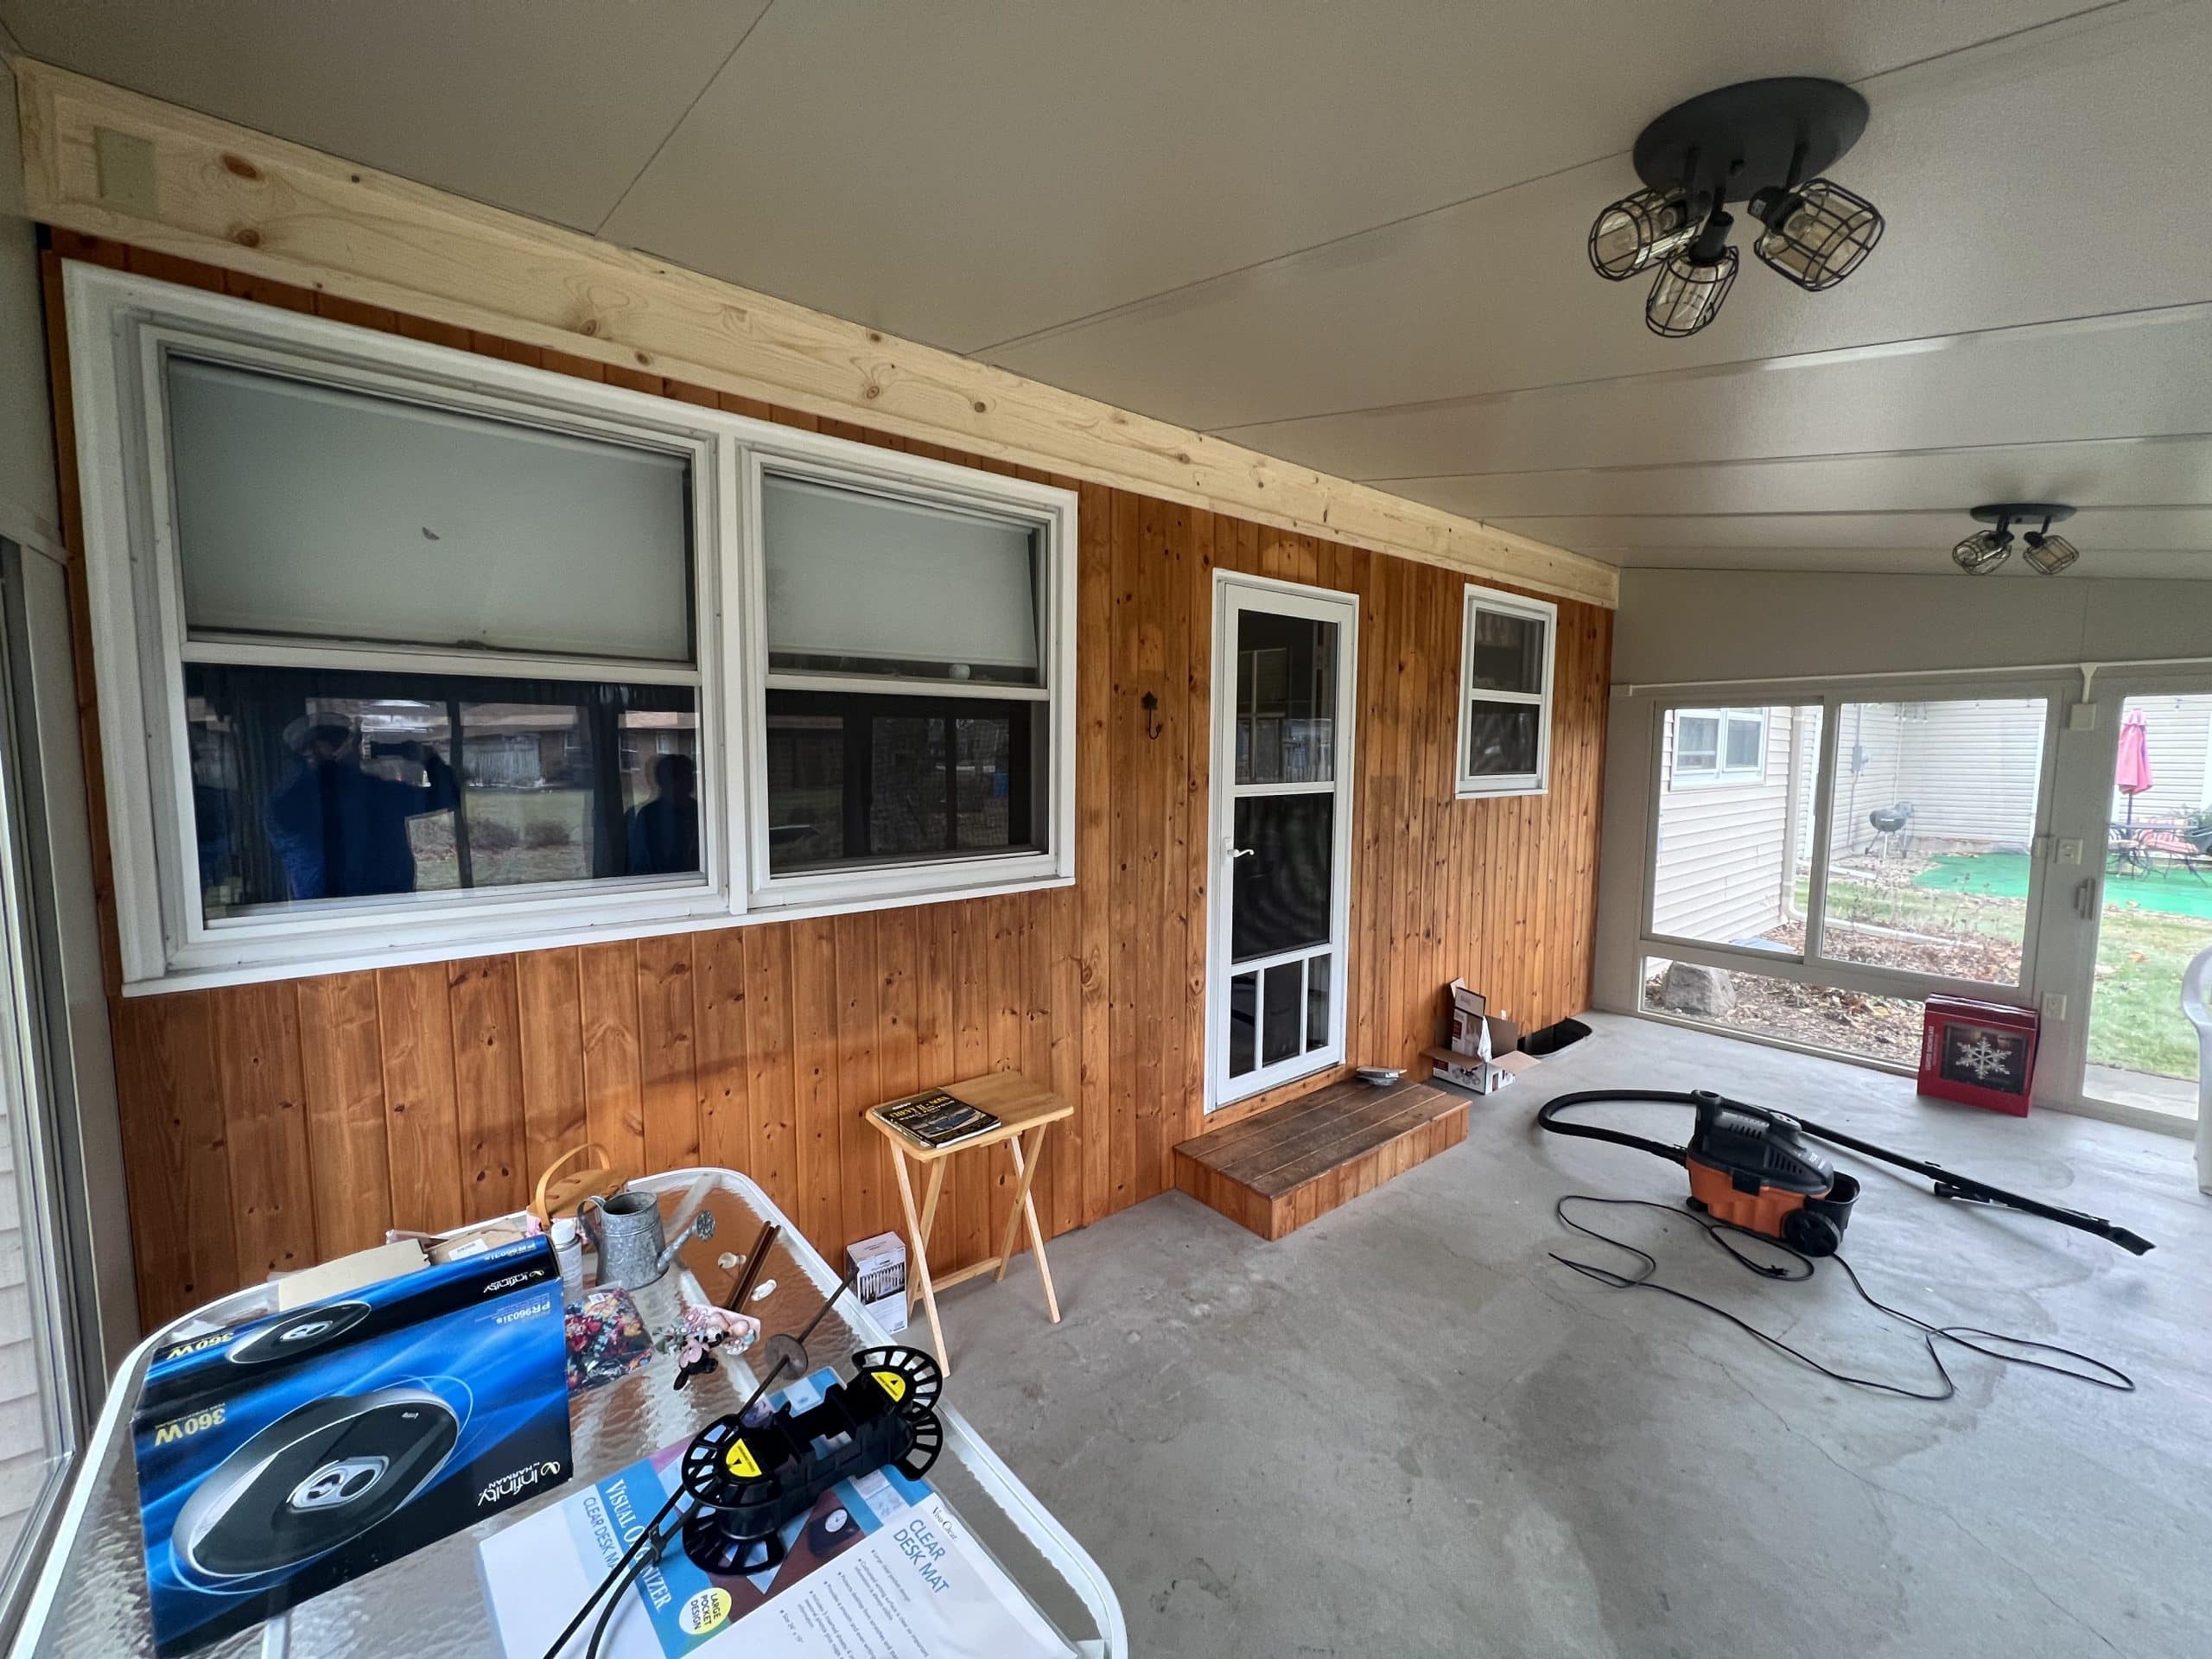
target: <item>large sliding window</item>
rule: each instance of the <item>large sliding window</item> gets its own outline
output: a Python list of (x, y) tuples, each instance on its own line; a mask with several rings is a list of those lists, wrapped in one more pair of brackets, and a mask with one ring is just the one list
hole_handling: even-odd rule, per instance
[(127, 989), (709, 925), (758, 906), (848, 906), (1071, 880), (1073, 496), (1044, 487), (74, 264), (66, 273), (100, 696)]
[(1885, 687), (1880, 701), (1847, 691), (1732, 704), (1687, 700), (1656, 708), (1639, 995), (1645, 1010), (1906, 1067), (1916, 1058), (1921, 1001), (1939, 990), (2026, 1005), (2034, 1000), (2033, 956), (2056, 739), (2051, 713), (2063, 685), (1999, 684), (1965, 696), (1955, 683), (1905, 698)]

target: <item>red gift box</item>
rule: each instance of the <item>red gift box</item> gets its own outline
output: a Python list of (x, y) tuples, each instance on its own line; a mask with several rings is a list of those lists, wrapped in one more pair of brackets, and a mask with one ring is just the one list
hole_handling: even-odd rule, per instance
[(2027, 1008), (1934, 994), (1927, 998), (1917, 1084), (1921, 1094), (2024, 1117), (2029, 1112), (2040, 1024), (2040, 1014)]

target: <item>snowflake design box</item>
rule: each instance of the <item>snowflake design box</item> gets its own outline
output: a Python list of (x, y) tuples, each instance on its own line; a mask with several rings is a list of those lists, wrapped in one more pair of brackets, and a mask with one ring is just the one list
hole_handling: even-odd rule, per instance
[(2017, 1116), (2028, 1115), (2041, 1017), (2033, 1010), (1936, 994), (1927, 998), (1917, 1084), (1922, 1094)]

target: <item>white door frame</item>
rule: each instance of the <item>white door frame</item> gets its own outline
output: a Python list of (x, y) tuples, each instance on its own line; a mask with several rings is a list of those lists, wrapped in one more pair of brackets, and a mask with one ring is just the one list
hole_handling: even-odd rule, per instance
[[(2088, 1024), (2094, 995), (2097, 951), (2103, 920), (2107, 829), (2109, 822), (2120, 722), (2129, 697), (2212, 693), (2212, 666), (2166, 668), (2115, 666), (2097, 671), (2087, 706), (2093, 711), (2086, 726), (2064, 733), (2052, 818), (2053, 836), (2082, 841), (2082, 863), (2070, 866), (2055, 860), (2043, 905), (2039, 986), (2044, 993), (2065, 998), (2063, 1013), (2048, 1001), (2037, 1062), (2037, 1103), (2171, 1134), (2193, 1134), (2191, 1122), (2142, 1106), (2101, 1099), (2090, 1094), (2087, 1075)], [(2177, 1004), (2171, 1018), (2184, 1020)]]
[[(1206, 1108), (1207, 1111), (1342, 1064), (1346, 1048), (1351, 835), (1355, 790), (1354, 741), (1357, 700), (1358, 598), (1351, 593), (1217, 569), (1213, 587), (1213, 669), (1207, 847), (1209, 944), (1206, 989)], [(1232, 1080), (1228, 1074), (1235, 807), (1246, 795), (1294, 792), (1289, 785), (1236, 784), (1236, 620), (1237, 611), (1246, 607), (1338, 624), (1337, 690), (1331, 791), (1334, 798), (1330, 937), (1332, 1004), (1326, 1043)], [(1318, 956), (1321, 946), (1284, 953), (1284, 960)], [(1262, 957), (1255, 960), (1262, 969), (1276, 958)]]

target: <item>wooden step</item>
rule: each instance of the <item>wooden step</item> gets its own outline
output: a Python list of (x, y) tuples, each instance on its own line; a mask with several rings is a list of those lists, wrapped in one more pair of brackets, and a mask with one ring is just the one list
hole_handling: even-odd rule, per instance
[(1464, 1141), (1466, 1135), (1468, 1099), (1429, 1084), (1406, 1080), (1382, 1090), (1355, 1081), (1338, 1084), (1185, 1142), (1173, 1148), (1177, 1188), (1268, 1240), (1277, 1239)]

